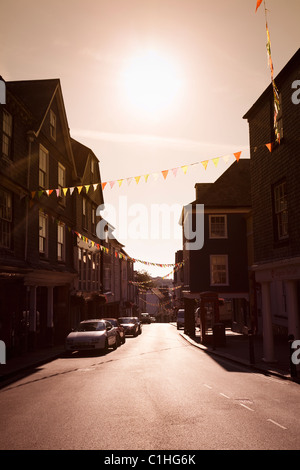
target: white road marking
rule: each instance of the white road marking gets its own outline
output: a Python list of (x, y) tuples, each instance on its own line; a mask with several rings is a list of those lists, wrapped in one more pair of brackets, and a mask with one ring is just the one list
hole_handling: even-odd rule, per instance
[(212, 387), (207, 384), (203, 384), (204, 386), (210, 389), (212, 389)]
[(220, 392), (220, 395), (228, 399), (230, 399), (230, 397), (225, 394)]
[(242, 403), (239, 403), (240, 405), (247, 409), (251, 411), (256, 411), (251, 408), (247, 406)]
[(287, 429), (287, 428), (272, 420), (272, 419), (268, 419), (266, 420), (281, 428), (285, 430)]

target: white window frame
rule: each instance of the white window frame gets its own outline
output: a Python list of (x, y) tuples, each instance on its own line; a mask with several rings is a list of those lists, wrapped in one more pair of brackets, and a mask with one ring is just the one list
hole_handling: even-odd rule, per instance
[(48, 216), (42, 212), (40, 212), (39, 215), (39, 253), (42, 255), (47, 256), (48, 254)]
[(65, 244), (66, 240), (65, 231), (65, 224), (59, 222), (57, 226), (57, 257), (58, 261), (60, 261), (64, 262), (65, 260)]
[(58, 163), (58, 185), (60, 200), (60, 204), (61, 202), (64, 206), (65, 205), (66, 199), (66, 197), (63, 192), (63, 188), (66, 188), (66, 169), (59, 161)]
[(10, 113), (8, 113), (4, 108), (3, 111), (3, 122), (2, 149), (2, 154), (5, 158), (10, 159), (11, 159), (11, 154), (12, 132), (12, 117)]
[[(214, 255), (210, 255), (210, 285), (213, 286), (228, 286), (229, 284), (228, 267), (228, 255), (224, 254), (212, 254)], [(217, 279), (220, 275), (224, 275), (225, 273), (225, 282), (221, 282)], [(216, 269), (216, 265), (218, 266), (217, 261), (219, 264), (219, 266), (223, 265), (225, 269), (219, 269), (221, 270)], [(221, 261), (223, 261), (223, 264), (221, 264)]]
[(42, 189), (47, 189), (48, 183), (48, 175), (49, 155), (49, 151), (41, 144), (40, 143), (39, 150), (39, 187), (44, 188)]
[[(212, 214), (210, 215), (209, 216), (209, 238), (212, 239), (226, 239), (228, 238), (227, 227), (227, 215), (225, 214)], [(215, 223), (217, 226), (217, 222), (213, 222), (213, 218), (223, 218), (224, 222), (224, 224), (218, 223), (218, 224), (219, 226), (224, 225), (224, 233), (222, 234), (218, 233), (218, 231), (213, 228)]]
[(84, 197), (82, 197), (82, 225), (83, 229), (87, 230), (88, 226), (87, 228), (87, 211), (88, 203), (86, 198)]
[(53, 140), (56, 141), (56, 115), (51, 109), (50, 111), (50, 135)]

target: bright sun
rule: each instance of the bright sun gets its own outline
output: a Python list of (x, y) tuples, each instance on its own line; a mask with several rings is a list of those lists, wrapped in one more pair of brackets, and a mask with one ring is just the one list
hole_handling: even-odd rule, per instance
[(177, 71), (173, 64), (153, 51), (150, 51), (140, 56), (138, 56), (129, 61), (124, 72), (124, 79), (125, 91), (129, 99), (131, 104), (150, 114), (155, 114), (170, 106), (180, 88), (181, 84)]

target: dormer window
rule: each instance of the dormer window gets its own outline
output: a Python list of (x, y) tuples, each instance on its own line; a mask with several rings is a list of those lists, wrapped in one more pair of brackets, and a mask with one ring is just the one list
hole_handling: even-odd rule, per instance
[(56, 117), (55, 113), (51, 110), (50, 111), (50, 135), (52, 138), (52, 139), (56, 141)]

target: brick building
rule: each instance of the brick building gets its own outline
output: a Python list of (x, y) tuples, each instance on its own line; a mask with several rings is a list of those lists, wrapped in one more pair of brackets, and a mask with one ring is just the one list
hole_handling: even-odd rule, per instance
[(280, 132), (280, 142), (276, 141), (274, 130), (274, 102), (272, 84), (267, 88), (243, 117), (248, 120), (249, 126), (251, 165), (251, 189), (253, 216), (253, 251), (254, 261), (252, 269), (255, 276), (257, 297), (257, 306), (261, 316), (264, 339), (264, 356), (267, 361), (276, 360), (275, 343), (278, 334), (284, 335), (293, 334), (295, 338), (300, 339), (299, 325), (300, 321), (299, 307), (300, 303), (300, 209), (299, 205), (300, 195), (300, 149), (299, 145), (300, 111), (299, 89), (300, 85), (300, 51), (299, 49), (275, 78), (280, 98), (280, 109), (277, 119)]

